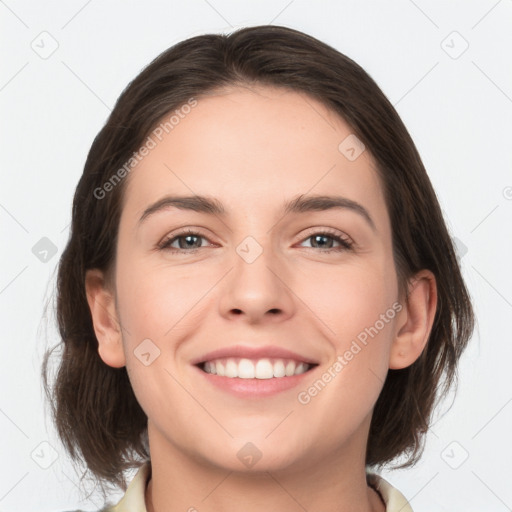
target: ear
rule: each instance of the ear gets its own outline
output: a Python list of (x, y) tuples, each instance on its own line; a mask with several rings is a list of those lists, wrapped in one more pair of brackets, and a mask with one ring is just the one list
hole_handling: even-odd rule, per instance
[(125, 366), (126, 362), (122, 342), (122, 334), (115, 306), (115, 298), (114, 293), (109, 290), (103, 273), (97, 269), (87, 270), (85, 280), (86, 294), (93, 322), (95, 332), (98, 342), (98, 352), (102, 360), (108, 365), (112, 367), (119, 368)]
[(427, 343), (433, 325), (437, 304), (437, 289), (435, 277), (431, 271), (422, 270), (409, 281), (408, 288), (408, 297), (406, 297), (404, 307), (397, 316), (397, 332), (391, 348), (389, 365), (389, 369), (400, 369), (410, 366), (419, 358)]

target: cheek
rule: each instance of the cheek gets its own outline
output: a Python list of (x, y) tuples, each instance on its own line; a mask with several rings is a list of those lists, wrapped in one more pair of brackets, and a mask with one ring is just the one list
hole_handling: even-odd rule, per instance
[(401, 307), (396, 300), (396, 288), (393, 280), (388, 279), (378, 268), (363, 267), (345, 272), (331, 273), (323, 277), (317, 272), (315, 280), (324, 292), (315, 294), (310, 292), (305, 300), (329, 329), (327, 339), (330, 345), (330, 357), (323, 370), (301, 390), (298, 400), (317, 420), (307, 419), (318, 424), (336, 423), (335, 431), (343, 432), (362, 421), (375, 405), (387, 375), (389, 364), (389, 355), (395, 329), (395, 318)]
[[(123, 328), (123, 344), (126, 357), (126, 366), (134, 392), (139, 403), (149, 417), (158, 418), (163, 414), (162, 404), (174, 403), (183, 411), (194, 410), (194, 403), (176, 382), (182, 382), (186, 366), (181, 364), (183, 361), (180, 349), (183, 343), (201, 337), (201, 330), (204, 326), (205, 309), (214, 307), (208, 294), (220, 279), (211, 269), (198, 266), (192, 271), (188, 265), (169, 267), (168, 263), (155, 263), (144, 259), (126, 258), (118, 265), (117, 285), (118, 309)], [(177, 430), (179, 421), (167, 411), (164, 416)]]
[[(183, 413), (194, 410), (194, 403), (177, 382), (182, 382), (181, 366), (177, 367), (176, 361), (178, 348), (183, 341), (193, 338), (200, 323), (201, 299), (217, 280), (214, 275), (201, 272), (187, 270), (185, 265), (172, 268), (162, 263), (156, 264), (143, 258), (138, 259), (134, 258), (125, 258), (118, 268), (117, 283), (118, 304), (119, 314), (124, 328), (123, 343), (126, 356), (126, 366), (132, 387), (139, 403), (148, 417), (162, 422), (177, 432), (184, 424), (183, 414), (177, 416), (172, 412), (176, 408)], [(167, 404), (174, 404), (173, 409), (169, 408)]]
[(397, 299), (397, 285), (392, 262), (382, 260), (371, 262), (365, 261), (337, 266), (317, 266), (314, 271), (301, 273), (301, 277), (295, 281), (295, 293), (309, 306), (313, 312), (325, 325), (331, 336), (336, 340), (344, 340), (355, 337), (366, 328), (374, 325), (386, 311), (390, 308)]
[(156, 263), (140, 259), (139, 261), (127, 260), (119, 267), (117, 280), (118, 305), (121, 318), (129, 334), (128, 338), (131, 344), (140, 342), (143, 338), (151, 338), (158, 346), (165, 339), (169, 340), (173, 330), (182, 331), (184, 325), (188, 324), (201, 306), (201, 299), (215, 283), (217, 279), (211, 272), (202, 271), (199, 265), (192, 271), (186, 265), (170, 268), (164, 263)]
[[(332, 391), (337, 389), (344, 394), (348, 390), (347, 400), (351, 403), (351, 397), (365, 397), (368, 401), (368, 407), (377, 398), (388, 370), (390, 349), (394, 338), (396, 313), (402, 307), (397, 301), (397, 286), (393, 263), (389, 260), (381, 259), (370, 264), (361, 262), (338, 268), (315, 269), (313, 283), (310, 277), (303, 277), (297, 293), (310, 308), (318, 319), (317, 325), (321, 326), (330, 345), (330, 374), (325, 376), (325, 380), (334, 383), (329, 385)], [(338, 398), (333, 398), (333, 403), (341, 403)]]

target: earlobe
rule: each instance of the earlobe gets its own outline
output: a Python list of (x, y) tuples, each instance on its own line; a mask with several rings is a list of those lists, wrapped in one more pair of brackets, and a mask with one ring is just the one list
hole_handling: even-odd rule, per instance
[(435, 277), (432, 272), (423, 269), (410, 280), (408, 290), (408, 295), (405, 306), (397, 317), (397, 331), (390, 352), (389, 369), (400, 369), (408, 367), (418, 359), (426, 346), (432, 327), (437, 306), (437, 289)]
[(112, 292), (107, 287), (103, 273), (97, 269), (93, 269), (86, 272), (85, 282), (86, 294), (93, 322), (94, 329), (98, 343), (98, 352), (102, 360), (108, 365), (117, 368), (125, 366), (126, 362), (122, 341), (122, 335), (115, 307), (115, 298)]

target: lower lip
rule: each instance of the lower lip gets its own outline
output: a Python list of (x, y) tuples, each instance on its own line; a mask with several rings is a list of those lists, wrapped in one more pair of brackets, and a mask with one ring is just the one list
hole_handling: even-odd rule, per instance
[(268, 397), (292, 389), (301, 383), (305, 377), (309, 377), (314, 369), (313, 368), (306, 372), (301, 374), (288, 377), (284, 377), (267, 379), (252, 379), (230, 378), (204, 372), (202, 369), (196, 366), (197, 371), (201, 373), (208, 382), (222, 390), (238, 397), (246, 398), (255, 397)]

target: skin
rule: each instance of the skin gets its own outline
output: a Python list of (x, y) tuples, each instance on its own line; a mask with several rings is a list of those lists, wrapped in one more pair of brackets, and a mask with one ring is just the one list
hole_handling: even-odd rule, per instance
[[(196, 107), (130, 172), (120, 223), (113, 287), (109, 287), (99, 269), (87, 272), (86, 288), (102, 360), (112, 367), (126, 366), (136, 397), (147, 415), (153, 475), (145, 492), (148, 512), (196, 510), (213, 511), (255, 510), (376, 512), (386, 509), (375, 491), (368, 487), (365, 476), (365, 451), (372, 412), (389, 368), (404, 368), (420, 356), (430, 333), (437, 301), (435, 281), (431, 272), (422, 271), (410, 281), (408, 301), (400, 297), (392, 251), (390, 222), (374, 160), (367, 150), (351, 162), (337, 148), (351, 132), (349, 125), (317, 101), (296, 91), (259, 87), (232, 87), (200, 99)], [(276, 345), (313, 358), (320, 363), (299, 387), (257, 400), (235, 397), (208, 384), (190, 362), (212, 350), (241, 343), (253, 346)], [(403, 309), (307, 404), (298, 403), (297, 393), (306, 389), (326, 371), (366, 327), (372, 326), (397, 301)], [(340, 195), (362, 204), (373, 220), (375, 229), (358, 213), (347, 208), (282, 215), (282, 204), (302, 194)], [(147, 207), (166, 195), (207, 195), (224, 203), (226, 217), (172, 208), (148, 216), (139, 227), (139, 219)], [(159, 250), (158, 243), (187, 227), (199, 233), (196, 252)], [(329, 237), (326, 242), (336, 251), (328, 252), (311, 237), (327, 228), (355, 243), (349, 251)], [(253, 237), (264, 252), (249, 264), (235, 250), (247, 236)], [(133, 352), (148, 337), (161, 353), (146, 367)], [(236, 453), (249, 441), (263, 454), (251, 469), (242, 464)], [(179, 240), (174, 239), (173, 249), (179, 249)]]

